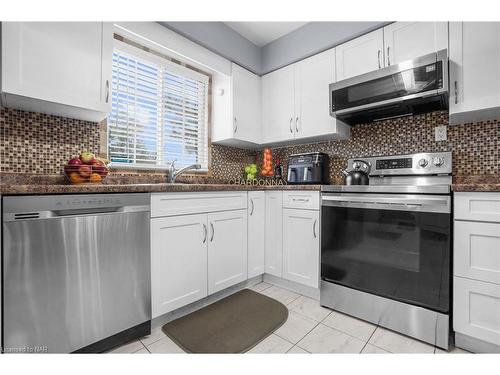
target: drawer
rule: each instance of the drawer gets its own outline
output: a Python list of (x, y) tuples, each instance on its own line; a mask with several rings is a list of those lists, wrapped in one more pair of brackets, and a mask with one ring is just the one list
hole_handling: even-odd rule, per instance
[(455, 193), (454, 216), (455, 219), (464, 220), (487, 221), (494, 222), (500, 222), (500, 193), (496, 192), (473, 192), (469, 193)]
[(500, 224), (494, 223), (485, 223), (466, 221), (455, 221), (454, 226), (454, 275), (478, 280), (500, 284)]
[(462, 278), (454, 276), (454, 308), (453, 327), (455, 331), (496, 345), (500, 345), (500, 285)]
[(306, 209), (315, 210), (319, 210), (320, 206), (320, 196), (318, 191), (283, 191), (283, 207), (286, 208)]
[(151, 217), (175, 216), (176, 215), (204, 213), (220, 211), (243, 209), (247, 209), (247, 192), (201, 192), (199, 193), (155, 193), (151, 195)]

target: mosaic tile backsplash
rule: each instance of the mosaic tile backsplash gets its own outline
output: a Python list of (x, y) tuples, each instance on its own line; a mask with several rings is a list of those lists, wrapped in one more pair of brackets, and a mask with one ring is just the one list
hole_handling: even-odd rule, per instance
[(279, 159), (283, 162), (285, 173), (287, 168), (286, 163), (290, 154), (319, 151), (330, 155), (330, 175), (331, 183), (338, 184), (344, 183), (341, 171), (346, 167), (348, 158), (370, 156), (406, 154), (424, 152), (453, 151), (453, 176), (488, 175), (498, 175), (500, 168), (500, 119), (489, 121), (447, 126), (447, 141), (435, 142), (434, 127), (442, 125), (448, 125), (448, 114), (445, 110), (420, 115), (403, 117), (373, 123), (356, 125), (351, 130), (351, 137), (347, 140), (337, 140), (274, 149), (274, 160)]
[[(461, 124), (447, 127), (448, 141), (434, 142), (434, 126), (448, 125), (448, 113), (442, 111), (421, 115), (405, 117), (367, 124), (363, 124), (353, 127), (351, 137), (346, 140), (337, 140), (278, 148), (274, 149), (274, 160), (280, 159), (283, 163), (286, 171), (286, 162), (290, 154), (317, 151), (321, 151), (330, 154), (330, 171), (332, 183), (342, 183), (341, 169), (345, 168), (347, 159), (354, 157), (401, 154), (419, 152), (453, 151), (454, 176), (486, 175), (498, 175), (500, 168), (500, 120)], [(45, 174), (60, 174), (62, 165), (73, 155), (77, 155), (81, 150), (89, 150), (98, 154), (103, 146), (100, 140), (103, 134), (102, 129), (95, 123), (11, 109), (0, 108), (0, 160), (2, 172)], [(241, 178), (244, 165), (254, 162), (260, 163), (261, 152), (249, 151), (212, 144), (211, 155), (212, 172), (210, 178), (219, 181), (227, 181)], [(146, 177), (155, 173), (141, 172)], [(134, 172), (119, 172), (125, 174)]]

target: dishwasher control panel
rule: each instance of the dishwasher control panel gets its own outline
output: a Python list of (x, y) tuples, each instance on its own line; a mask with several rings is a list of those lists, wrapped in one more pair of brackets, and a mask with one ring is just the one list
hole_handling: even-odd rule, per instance
[(82, 197), (65, 196), (64, 198), (58, 199), (54, 202), (55, 208), (59, 210), (62, 209), (77, 209), (86, 208), (109, 207), (115, 207), (123, 205), (121, 197), (106, 196), (102, 196), (95, 197), (87, 195)]
[(3, 198), (3, 222), (25, 220), (42, 219), (46, 219), (59, 216), (70, 216), (86, 215), (113, 212), (141, 212), (150, 210), (150, 193), (136, 193), (134, 194), (85, 194), (63, 195), (18, 196), (8, 196)]

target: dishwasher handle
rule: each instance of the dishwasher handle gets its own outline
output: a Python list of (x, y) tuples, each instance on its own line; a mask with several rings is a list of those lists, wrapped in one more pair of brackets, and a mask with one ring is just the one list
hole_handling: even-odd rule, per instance
[(59, 218), (69, 217), (90, 216), (96, 216), (110, 214), (116, 214), (140, 212), (150, 212), (150, 205), (132, 205), (130, 206), (93, 207), (73, 209), (53, 210), (23, 212), (3, 213), (3, 222), (13, 222), (29, 220), (35, 220)]
[(100, 208), (78, 209), (56, 210), (50, 211), (53, 217), (77, 216), (86, 215), (94, 215), (99, 214), (112, 213), (125, 212), (122, 207), (107, 207), (105, 208)]

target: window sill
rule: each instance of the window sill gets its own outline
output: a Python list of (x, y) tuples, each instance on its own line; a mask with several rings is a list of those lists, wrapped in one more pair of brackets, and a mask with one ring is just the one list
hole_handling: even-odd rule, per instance
[[(114, 172), (122, 172), (120, 171), (129, 172), (127, 171), (133, 172), (137, 172), (166, 173), (169, 167), (165, 167), (145, 166), (125, 164), (110, 163), (109, 168)], [(199, 170), (189, 170), (182, 174), (182, 176), (210, 177), (212, 172), (208, 169), (201, 169)]]

